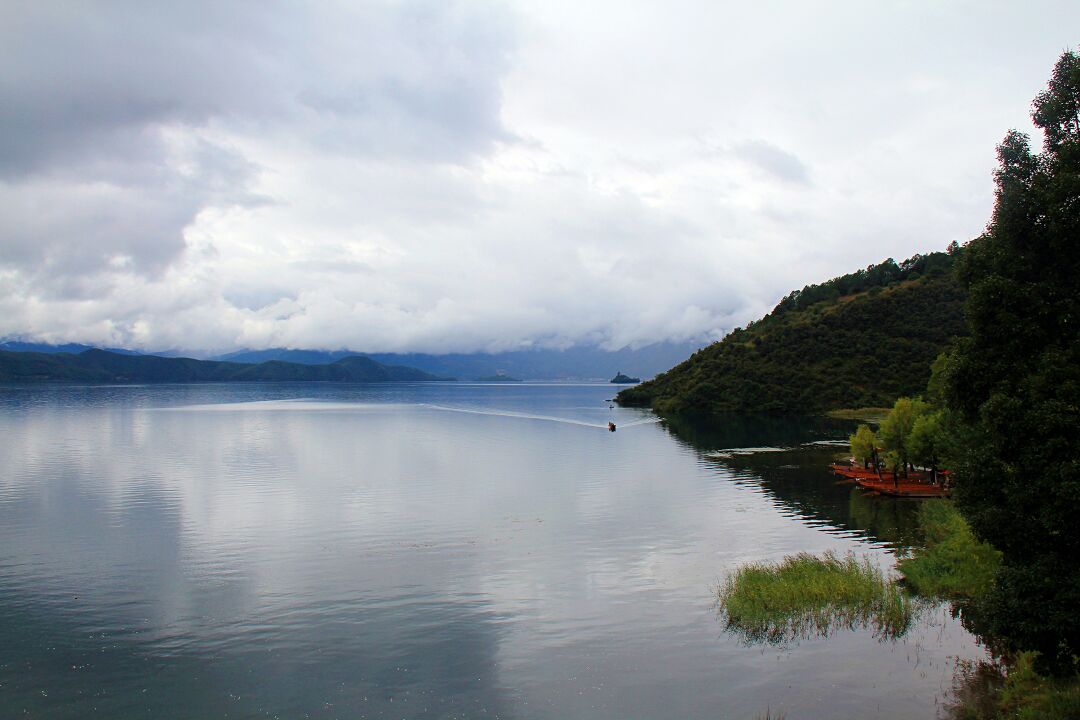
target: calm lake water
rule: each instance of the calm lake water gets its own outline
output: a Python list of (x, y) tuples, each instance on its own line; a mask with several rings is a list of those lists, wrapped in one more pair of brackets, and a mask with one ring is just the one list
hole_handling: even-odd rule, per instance
[(900, 641), (878, 641), (870, 631), (849, 630), (784, 646), (749, 645), (725, 630), (715, 606), (715, 589), (726, 573), (743, 562), (830, 550), (868, 555), (886, 567), (916, 540), (912, 503), (868, 497), (834, 481), (822, 468), (848, 426), (803, 420), (741, 421), (711, 428), (662, 424), (646, 411), (608, 407), (611, 385), (497, 384), (247, 385), (0, 388), (0, 716), (54, 718), (753, 718), (769, 709), (790, 718), (933, 718), (947, 698), (957, 659), (983, 659), (984, 653), (946, 607), (930, 608)]

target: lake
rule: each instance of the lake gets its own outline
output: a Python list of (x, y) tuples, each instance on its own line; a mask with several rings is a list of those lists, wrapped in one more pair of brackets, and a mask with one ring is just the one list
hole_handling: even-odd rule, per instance
[(823, 468), (851, 425), (820, 420), (735, 420), (719, 426), (659, 422), (648, 411), (609, 407), (611, 384), (382, 384), (378, 385), (276, 384), (0, 388), (0, 715), (51, 718), (755, 718), (768, 712), (795, 718), (934, 718), (947, 700), (957, 661), (983, 659), (985, 653), (945, 606), (928, 607), (904, 638), (882, 641), (867, 630), (844, 630), (779, 646), (750, 644), (726, 631), (715, 602), (717, 584), (739, 563), (830, 550), (869, 556), (884, 567), (917, 541), (913, 502), (870, 497), (835, 481)]

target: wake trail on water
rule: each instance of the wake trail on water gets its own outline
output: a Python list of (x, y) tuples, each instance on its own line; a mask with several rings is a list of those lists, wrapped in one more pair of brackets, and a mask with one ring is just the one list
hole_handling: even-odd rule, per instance
[(621, 428), (626, 428), (640, 425), (651, 424), (655, 424), (661, 422), (661, 418), (656, 417), (654, 418), (648, 418), (627, 423), (618, 426)]
[[(329, 402), (308, 398), (285, 399), (192, 405), (160, 408), (154, 408), (159, 411), (190, 412), (288, 411), (308, 412), (329, 411), (376, 411), (407, 407), (422, 407), (442, 411), (553, 422), (607, 430), (607, 421), (598, 423), (569, 418), (487, 408), (466, 408), (427, 403), (383, 403)], [(619, 429), (660, 422), (660, 418), (654, 417), (619, 424)]]
[[(464, 408), (432, 404), (422, 404), (423, 407), (443, 411), (482, 415), (546, 421), (575, 425), (606, 430), (609, 429), (607, 423), (596, 423), (568, 418), (494, 409)], [(646, 419), (623, 424), (618, 427), (625, 428), (659, 422), (659, 418), (648, 418)]]

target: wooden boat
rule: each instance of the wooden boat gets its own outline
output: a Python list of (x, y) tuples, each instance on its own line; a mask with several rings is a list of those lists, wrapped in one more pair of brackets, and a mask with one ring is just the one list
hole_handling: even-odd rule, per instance
[(876, 471), (872, 469), (867, 469), (851, 466), (839, 464), (834, 464), (829, 466), (834, 474), (848, 480), (855, 481), (861, 478), (870, 479), (878, 479), (878, 475)]
[(920, 482), (909, 480), (901, 480), (894, 484), (891, 479), (879, 480), (875, 477), (874, 479), (857, 479), (856, 483), (859, 487), (869, 491), (888, 496), (910, 498), (944, 498), (949, 496), (949, 490), (944, 487), (926, 482)]
[[(869, 491), (888, 496), (914, 498), (928, 498), (949, 497), (949, 490), (941, 485), (933, 483), (929, 474), (924, 472), (909, 473), (907, 478), (900, 478), (894, 484), (891, 472), (884, 472), (879, 476), (876, 470), (836, 463), (829, 466), (833, 473)], [(938, 475), (943, 478), (948, 478), (948, 471), (939, 471)]]
[[(833, 464), (828, 467), (835, 474), (848, 480), (857, 481), (862, 479), (874, 481), (881, 480), (891, 482), (892, 476), (891, 471), (882, 471), (879, 477), (877, 470), (839, 464)], [(934, 484), (930, 473), (919, 471), (910, 472), (904, 482), (922, 484)], [(940, 479), (947, 479), (950, 471), (940, 470), (937, 474)]]

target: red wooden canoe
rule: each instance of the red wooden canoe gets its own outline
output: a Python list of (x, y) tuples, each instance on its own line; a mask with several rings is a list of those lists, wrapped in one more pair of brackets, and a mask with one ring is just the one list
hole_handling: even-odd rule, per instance
[(876, 477), (872, 479), (856, 479), (858, 487), (880, 494), (897, 497), (916, 498), (941, 498), (949, 496), (949, 490), (941, 486), (926, 482), (900, 481), (894, 484), (890, 478), (880, 482)]
[(833, 473), (848, 480), (857, 480), (861, 478), (870, 479), (877, 479), (878, 476), (876, 470), (855, 467), (851, 466), (834, 464), (829, 466)]

